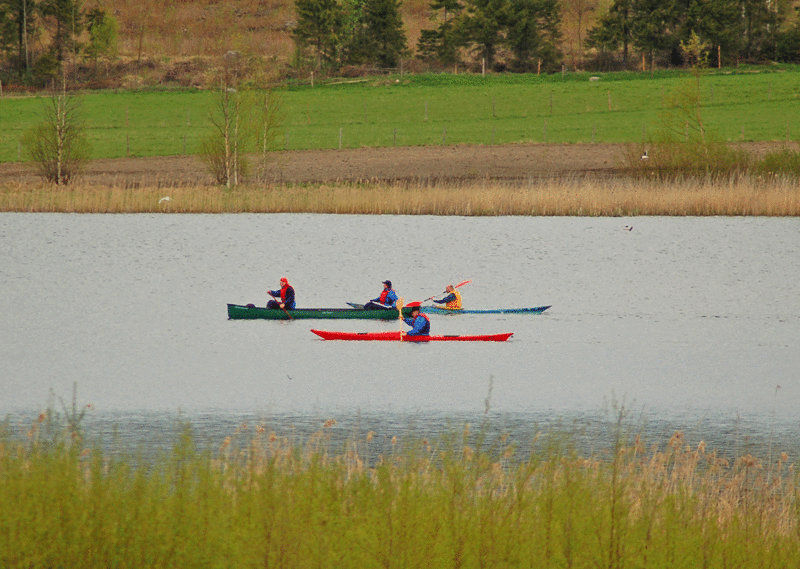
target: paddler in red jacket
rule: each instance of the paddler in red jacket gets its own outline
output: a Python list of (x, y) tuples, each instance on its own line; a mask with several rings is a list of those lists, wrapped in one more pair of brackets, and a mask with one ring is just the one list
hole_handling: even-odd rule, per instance
[(430, 321), (426, 314), (420, 314), (420, 302), (411, 302), (406, 305), (406, 307), (411, 309), (411, 314), (410, 318), (403, 318), (404, 322), (413, 328), (405, 335), (412, 336), (428, 336), (430, 331)]
[(364, 309), (368, 310), (383, 309), (396, 309), (397, 295), (392, 288), (392, 282), (388, 280), (383, 281), (384, 289), (381, 293), (380, 296), (371, 300), (365, 304)]
[(278, 309), (293, 310), (295, 307), (295, 292), (293, 288), (289, 283), (287, 278), (283, 276), (280, 280), (281, 289), (275, 290), (268, 290), (267, 293), (275, 299), (280, 298), (280, 303), (276, 300), (270, 300), (267, 304), (267, 308)]

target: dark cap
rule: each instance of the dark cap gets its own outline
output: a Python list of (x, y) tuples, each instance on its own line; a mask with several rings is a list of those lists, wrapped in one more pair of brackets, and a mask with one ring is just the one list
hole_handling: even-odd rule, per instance
[(389, 286), (389, 288), (392, 288), (392, 282), (390, 280), (386, 280), (382, 283), (385, 284)]

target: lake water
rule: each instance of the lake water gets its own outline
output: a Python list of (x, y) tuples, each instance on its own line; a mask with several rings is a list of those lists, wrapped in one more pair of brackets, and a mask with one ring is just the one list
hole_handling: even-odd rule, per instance
[[(51, 395), (68, 400), (76, 382), (79, 401), (95, 405), (95, 422), (136, 417), (151, 425), (181, 412), (223, 432), (229, 422), (262, 417), (314, 424), (322, 417), (395, 421), (411, 416), (426, 424), (483, 415), (488, 403), (491, 414), (514, 421), (587, 420), (622, 404), (637, 415), (670, 428), (716, 429), (719, 436), (742, 425), (762, 435), (777, 430), (789, 438), (800, 433), (800, 225), (797, 218), (643, 218), (356, 216), (308, 215), (80, 215), (0, 213), (0, 413), (24, 418), (45, 406)], [(506, 344), (326, 342), (309, 333), (310, 328), (368, 331), (400, 329), (399, 322), (345, 321), (228, 321), (225, 303), (263, 303), (284, 274), (293, 283), (300, 306), (340, 306), (378, 296), (383, 279), (391, 279), (406, 302), (439, 293), (447, 283), (471, 279), (462, 289), (465, 306), (477, 308), (552, 305), (543, 315), (431, 316), (433, 334), (515, 332)]]

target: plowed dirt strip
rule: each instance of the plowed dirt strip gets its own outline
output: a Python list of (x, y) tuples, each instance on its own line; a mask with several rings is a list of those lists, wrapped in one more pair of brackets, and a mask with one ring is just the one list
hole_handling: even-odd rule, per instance
[[(450, 146), (404, 147), (276, 152), (264, 182), (275, 183), (320, 183), (366, 181), (451, 181), (488, 179), (497, 180), (519, 180), (591, 175), (612, 176), (623, 172), (621, 167), (625, 144), (516, 144), (500, 146)], [(97, 160), (89, 162), (80, 182), (95, 186), (120, 186), (124, 187), (206, 185), (214, 182), (197, 156), (172, 156)], [(9, 182), (36, 183), (40, 181), (32, 164), (18, 163), (0, 163), (0, 183)], [(782, 147), (780, 142), (742, 143), (742, 147), (756, 155)]]

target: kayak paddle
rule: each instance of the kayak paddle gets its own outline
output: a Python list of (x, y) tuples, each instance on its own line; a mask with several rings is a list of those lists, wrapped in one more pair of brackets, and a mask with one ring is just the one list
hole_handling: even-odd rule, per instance
[[(286, 307), (281, 306), (281, 303), (278, 303), (279, 308), (286, 314), (289, 320), (293, 320), (293, 318), (285, 308)], [(267, 291), (274, 299), (276, 297)]]
[[(458, 288), (471, 282), (471, 280), (467, 280), (453, 286), (453, 289)], [(423, 302), (425, 302), (431, 300), (435, 297), (433, 296), (428, 298)], [(446, 290), (441, 293), (442, 294), (443, 294), (447, 292)], [(437, 296), (439, 295), (434, 295)]]
[[(398, 320), (402, 322), (403, 320), (402, 310), (404, 302), (404, 300), (402, 297), (398, 297), (396, 305), (398, 310)], [(400, 333), (400, 337), (402, 341), (402, 339), (405, 332), (401, 329)]]

